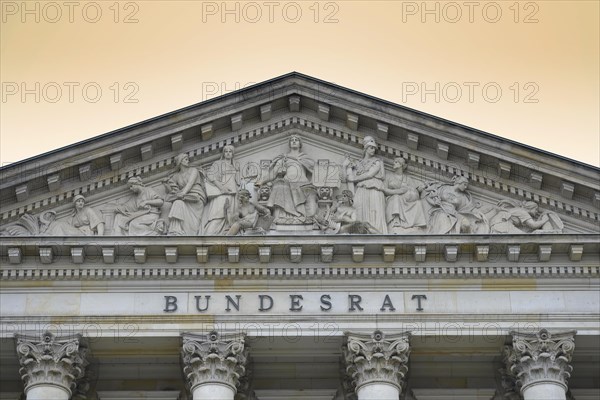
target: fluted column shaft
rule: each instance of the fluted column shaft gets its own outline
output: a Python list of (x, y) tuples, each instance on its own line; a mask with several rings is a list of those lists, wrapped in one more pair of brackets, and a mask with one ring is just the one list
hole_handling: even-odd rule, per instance
[(511, 332), (513, 339), (512, 346), (505, 346), (505, 361), (507, 365), (507, 370), (512, 375), (521, 391), (524, 400), (566, 400), (566, 393), (568, 389), (567, 383), (572, 368), (570, 364), (574, 348), (574, 341), (575, 331), (556, 333), (551, 333), (544, 329), (534, 334)]
[(346, 367), (346, 372), (351, 380), (358, 400), (397, 400), (403, 388), (405, 375), (408, 370), (407, 366), (410, 350), (408, 333), (404, 333), (386, 336), (380, 331), (376, 331), (371, 335), (366, 335), (347, 333), (346, 343), (343, 348), (343, 355)]
[(193, 400), (234, 400), (240, 378), (245, 374), (245, 368), (247, 361), (247, 354), (248, 350), (245, 346), (244, 335), (221, 335), (216, 332), (212, 332), (207, 335), (183, 334), (182, 357), (185, 377), (192, 393)]
[(78, 383), (85, 375), (85, 369), (88, 364), (87, 359), (87, 349), (83, 344), (79, 335), (63, 337), (57, 337), (48, 331), (39, 336), (16, 335), (17, 351), (21, 367), (19, 371), (24, 384), (27, 400), (66, 400), (70, 399)]

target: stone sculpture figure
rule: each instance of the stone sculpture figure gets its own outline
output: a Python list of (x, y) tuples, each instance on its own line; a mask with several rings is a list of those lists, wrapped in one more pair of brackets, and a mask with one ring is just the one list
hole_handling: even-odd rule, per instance
[(314, 170), (315, 161), (302, 151), (302, 142), (300, 137), (296, 134), (290, 136), (288, 143), (290, 152), (275, 157), (268, 168), (273, 175), (266, 180), (260, 180), (255, 184), (259, 187), (272, 182), (271, 192), (267, 205), (272, 211), (275, 223), (283, 225), (302, 224), (311, 224), (317, 208), (316, 191), (312, 186), (310, 178)]
[(268, 184), (260, 186), (260, 187), (258, 191), (258, 201), (261, 203), (267, 203), (269, 199), (271, 192), (271, 186)]
[(333, 188), (324, 186), (318, 188), (318, 197), (319, 201), (328, 201), (332, 200), (333, 194)]
[(90, 236), (95, 234), (102, 236), (104, 233), (104, 223), (97, 213), (89, 207), (85, 207), (85, 197), (77, 194), (74, 198), (74, 204), (75, 208), (70, 219), (57, 220), (55, 211), (51, 210), (45, 211), (36, 216), (27, 213), (21, 216), (16, 223), (7, 227), (0, 232), (0, 236)]
[(490, 218), (490, 233), (509, 234), (538, 233), (562, 233), (564, 226), (560, 218), (556, 213), (549, 211), (544, 211), (540, 212), (538, 204), (531, 201), (522, 202), (510, 200), (503, 200), (498, 203), (495, 215)]
[[(209, 201), (205, 211), (205, 215), (203, 219), (203, 234), (208, 235), (216, 235), (226, 233), (229, 227), (228, 222), (235, 213), (236, 209), (235, 199), (240, 183), (240, 169), (239, 165), (234, 158), (234, 146), (228, 145), (223, 148), (221, 159), (214, 162), (206, 173), (206, 186), (208, 199)], [(231, 206), (226, 211), (225, 207), (227, 201)]]
[[(0, 228), (0, 236), (88, 236), (109, 234), (132, 236), (171, 235), (175, 236), (230, 235), (246, 230), (246, 234), (262, 230), (277, 233), (309, 233), (432, 234), (535, 234), (562, 233), (566, 226), (556, 212), (541, 209), (534, 201), (501, 200), (495, 204), (482, 197), (483, 206), (475, 201), (469, 187), (469, 180), (462, 176), (454, 177), (451, 182), (420, 182), (407, 174), (408, 160), (395, 157), (392, 171), (385, 171), (383, 159), (376, 155), (377, 144), (372, 136), (366, 136), (363, 141), (363, 159), (351, 161), (347, 155), (340, 168), (326, 158), (314, 160), (302, 151), (302, 139), (297, 135), (291, 135), (288, 140), (289, 151), (270, 160), (260, 160), (260, 169), (251, 161), (248, 168), (242, 169), (235, 155), (235, 147), (228, 145), (223, 147), (221, 157), (206, 170), (191, 165), (187, 154), (176, 155), (174, 172), (162, 182), (167, 190), (147, 188), (139, 177), (133, 177), (128, 182), (132, 197), (124, 201), (106, 203), (102, 209), (104, 218), (93, 208), (86, 205), (86, 198), (79, 194), (73, 197), (73, 208), (68, 211), (69, 204), (59, 204), (55, 210), (45, 210), (36, 215), (24, 214)], [(255, 180), (255, 202), (250, 202), (251, 182)], [(238, 196), (240, 190), (249, 187), (243, 196)], [(270, 219), (256, 217), (268, 214)], [(351, 191), (344, 194), (343, 187)], [(332, 222), (337, 222), (337, 231)]]
[(388, 196), (386, 202), (386, 220), (388, 229), (388, 233), (418, 233), (424, 231), (427, 226), (427, 220), (424, 207), (420, 196), (424, 186), (414, 179), (409, 176), (405, 173), (408, 165), (404, 158), (399, 157), (394, 159), (394, 172), (387, 172), (385, 178), (384, 193)]
[(334, 206), (332, 220), (335, 223), (340, 224), (339, 230), (335, 227), (330, 227), (341, 234), (375, 234), (379, 233), (376, 228), (372, 226), (369, 222), (357, 220), (357, 211), (353, 206), (353, 195), (351, 191), (347, 190), (343, 190), (341, 195), (336, 196), (338, 204)]
[[(257, 227), (261, 215), (269, 217), (271, 212), (265, 207), (258, 204), (254, 204), (250, 202), (251, 195), (249, 191), (245, 189), (241, 189), (238, 193), (238, 199), (239, 203), (237, 207), (237, 211), (233, 216), (231, 222), (231, 227), (227, 233), (227, 235), (236, 235), (241, 231), (247, 229), (253, 229)], [(269, 218), (268, 226), (273, 220)], [(226, 207), (229, 205), (227, 200)]]
[(75, 235), (79, 232), (67, 223), (63, 221), (56, 221), (56, 212), (51, 210), (43, 212), (39, 215), (34, 216), (26, 213), (19, 218), (13, 225), (8, 226), (1, 231), (0, 236), (62, 236)]
[(478, 209), (478, 205), (472, 199), (471, 194), (467, 191), (468, 187), (468, 178), (461, 176), (457, 177), (455, 176), (450, 184), (437, 182), (429, 184), (424, 190), (426, 199), (431, 208), (429, 211), (428, 232), (435, 234), (483, 233), (489, 233), (489, 226), (486, 218)]
[(385, 215), (385, 205), (386, 207), (385, 194), (383, 193), (385, 173), (383, 161), (375, 155), (377, 147), (374, 137), (366, 136), (363, 141), (363, 159), (349, 164), (347, 157), (342, 164), (346, 175), (347, 182), (354, 183), (356, 187), (354, 198), (354, 202), (357, 212), (357, 220), (361, 221), (368, 222), (380, 233), (384, 234), (388, 233)]
[(137, 177), (133, 177), (128, 180), (129, 189), (133, 192), (133, 196), (125, 202), (118, 205), (115, 209), (114, 231), (123, 235), (134, 236), (156, 236), (160, 234), (159, 215), (164, 202), (153, 189), (145, 186), (141, 178)]
[(168, 231), (168, 235), (179, 236), (194, 236), (199, 233), (201, 224), (202, 215), (206, 201), (206, 192), (203, 179), (200, 172), (197, 168), (190, 166), (189, 158), (187, 154), (183, 153), (175, 157), (175, 162), (177, 170), (167, 180), (168, 193), (165, 201), (172, 203), (168, 216), (169, 224)]
[(104, 223), (96, 211), (89, 207), (85, 207), (85, 197), (81, 195), (76, 195), (73, 201), (74, 205), (74, 209), (70, 219), (57, 220), (55, 211), (50, 210), (42, 212), (40, 215), (36, 216), (25, 214), (14, 224), (4, 229), (0, 234), (0, 236), (79, 236), (83, 235), (87, 236), (91, 236), (95, 234), (101, 236), (104, 234)]
[(82, 195), (76, 195), (73, 200), (74, 206), (74, 210), (71, 218), (70, 225), (79, 231), (83, 235), (90, 236), (94, 235), (103, 236), (105, 225), (98, 213), (90, 207), (86, 207), (85, 204), (86, 198)]

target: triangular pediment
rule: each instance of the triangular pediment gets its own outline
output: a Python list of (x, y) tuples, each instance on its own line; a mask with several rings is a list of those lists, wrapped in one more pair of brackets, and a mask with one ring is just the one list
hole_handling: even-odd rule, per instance
[[(204, 227), (211, 226), (207, 235), (228, 234), (233, 223), (242, 221), (238, 234), (334, 234), (326, 225), (343, 225), (343, 233), (424, 234), (469, 233), (598, 233), (600, 197), (598, 169), (297, 73), (293, 73), (3, 168), (1, 178), (0, 226), (5, 235), (54, 235), (99, 234), (91, 225), (103, 223), (105, 235), (204, 235)], [(254, 209), (242, 212), (238, 194), (242, 188), (250, 192)], [(86, 212), (74, 211), (73, 199), (84, 195)], [(178, 154), (189, 156), (190, 168), (185, 173), (179, 165)], [(141, 193), (130, 190), (132, 176), (142, 179)], [(223, 151), (227, 144), (234, 148), (231, 170)], [(289, 139), (296, 134), (301, 139), (302, 149), (292, 150)], [(365, 141), (377, 147), (374, 155), (364, 156)], [(393, 162), (399, 157), (407, 161), (407, 169), (401, 172)], [(345, 189), (352, 191), (352, 202), (339, 198)], [(39, 227), (54, 218), (55, 231)], [(353, 222), (336, 220), (344, 211)], [(185, 229), (171, 223), (179, 218), (184, 221)], [(216, 214), (224, 219), (211, 224)], [(462, 179), (468, 186), (460, 187)]]

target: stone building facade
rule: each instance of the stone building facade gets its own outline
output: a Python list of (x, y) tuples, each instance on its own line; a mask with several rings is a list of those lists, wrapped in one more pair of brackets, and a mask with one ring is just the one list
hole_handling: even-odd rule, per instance
[(437, 399), (597, 399), (600, 395), (600, 309), (599, 274), (600, 169), (589, 166), (306, 76), (293, 73), (3, 168), (0, 175), (1, 294), (0, 399), (57, 400), (80, 399), (348, 400)]

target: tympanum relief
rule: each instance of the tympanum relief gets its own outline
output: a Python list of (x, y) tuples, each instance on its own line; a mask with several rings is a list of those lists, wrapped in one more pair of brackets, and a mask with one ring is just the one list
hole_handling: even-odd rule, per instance
[(557, 212), (541, 209), (536, 202), (501, 199), (495, 204), (476, 199), (469, 189), (469, 180), (461, 175), (447, 180), (421, 181), (408, 173), (409, 161), (400, 157), (393, 159), (392, 168), (385, 169), (385, 159), (377, 153), (378, 146), (374, 137), (366, 136), (362, 144), (362, 155), (331, 155), (325, 159), (323, 149), (307, 148), (299, 135), (293, 133), (279, 150), (259, 153), (275, 155), (270, 159), (238, 161), (235, 146), (224, 146), (220, 158), (212, 163), (192, 162), (186, 153), (175, 156), (173, 170), (165, 179), (150, 186), (136, 175), (127, 181), (128, 192), (116, 200), (108, 201), (93, 208), (88, 205), (83, 195), (73, 197), (73, 209), (69, 216), (58, 218), (56, 211), (48, 210), (35, 215), (24, 214), (15, 222), (1, 229), (1, 236), (87, 236), (100, 235), (147, 236), (187, 236), (281, 234), (494, 234), (561, 233), (564, 226)]

